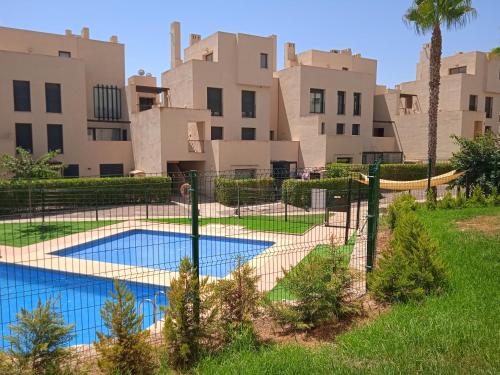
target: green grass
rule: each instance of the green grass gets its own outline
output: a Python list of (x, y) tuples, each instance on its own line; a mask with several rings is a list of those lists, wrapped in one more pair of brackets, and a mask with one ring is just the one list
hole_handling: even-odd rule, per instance
[[(263, 215), (235, 217), (226, 217), (216, 218), (204, 217), (199, 219), (200, 225), (214, 224), (235, 225), (243, 226), (249, 230), (295, 234), (302, 234), (314, 226), (324, 222), (324, 214), (311, 214), (309, 215), (289, 215), (286, 222), (284, 216), (269, 216)], [(191, 218), (162, 218), (160, 219), (148, 219), (151, 221), (166, 223), (185, 224), (191, 224)]]
[[(266, 296), (272, 301), (291, 300), (296, 299), (292, 292), (287, 289), (283, 284), (284, 279), (280, 279), (271, 291)], [(352, 235), (347, 244), (338, 247), (339, 255), (341, 255), (345, 264), (348, 264), (356, 241), (356, 235)], [(307, 255), (300, 262), (309, 262), (313, 255), (327, 255), (331, 250), (331, 246), (327, 244), (321, 244), (323, 245), (318, 245)], [(293, 274), (295, 269), (291, 269), (290, 273)]]
[(450, 277), (450, 288), (444, 295), (429, 297), (421, 304), (394, 305), (390, 312), (365, 325), (337, 337), (335, 343), (308, 349), (297, 345), (266, 345), (256, 349), (252, 346), (240, 346), (233, 350), (228, 350), (221, 355), (203, 360), (195, 370), (200, 374), (349, 374), (367, 373), (376, 374), (491, 374), (500, 372), (500, 332), (499, 328), (500, 304), (499, 292), (500, 236), (488, 236), (476, 231), (458, 231), (454, 222), (480, 215), (500, 215), (500, 208), (469, 208), (460, 210), (439, 210), (432, 212), (421, 210), (417, 211), (433, 238), (438, 242), (442, 256), (448, 266)]
[(19, 247), (33, 244), (72, 234), (117, 223), (120, 221), (112, 220), (103, 220), (101, 221), (75, 221), (61, 222), (31, 223), (4, 223), (0, 224), (0, 245), (3, 245)]

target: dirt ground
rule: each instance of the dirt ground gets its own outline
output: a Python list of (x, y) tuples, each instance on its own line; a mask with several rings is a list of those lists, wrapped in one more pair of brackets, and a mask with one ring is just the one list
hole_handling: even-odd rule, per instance
[(457, 227), (462, 231), (473, 230), (481, 232), (487, 235), (496, 236), (500, 236), (500, 215), (496, 215), (494, 216), (478, 216), (468, 220), (461, 221), (457, 221)]

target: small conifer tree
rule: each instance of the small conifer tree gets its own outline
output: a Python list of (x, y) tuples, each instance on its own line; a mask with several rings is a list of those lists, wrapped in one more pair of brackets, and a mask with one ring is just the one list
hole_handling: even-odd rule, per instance
[(107, 334), (98, 331), (97, 335), (99, 341), (94, 344), (99, 355), (98, 364), (100, 370), (106, 374), (135, 375), (144, 375), (153, 374), (157, 364), (156, 363), (152, 346), (149, 340), (149, 331), (142, 330), (143, 316), (136, 313), (136, 301), (131, 291), (127, 289), (125, 284), (115, 279), (114, 284), (115, 292), (110, 292), (111, 300), (106, 301), (104, 306), (101, 311), (101, 315), (105, 325), (111, 333)]
[(408, 211), (415, 211), (418, 207), (415, 197), (408, 193), (404, 193), (395, 198), (387, 210), (386, 220), (389, 227), (392, 231), (396, 226), (398, 216)]

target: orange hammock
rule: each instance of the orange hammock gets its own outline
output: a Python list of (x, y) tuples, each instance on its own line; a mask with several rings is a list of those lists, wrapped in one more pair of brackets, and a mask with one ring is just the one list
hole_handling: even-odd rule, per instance
[[(403, 190), (422, 189), (426, 189), (428, 185), (428, 179), (427, 178), (423, 179), (406, 181), (400, 181), (380, 179), (380, 188), (390, 190)], [(464, 173), (462, 172), (458, 172), (455, 170), (439, 175), (431, 178), (431, 187), (446, 184), (454, 180)], [(361, 178), (357, 181), (367, 185), (369, 180), (367, 175), (361, 174)]]

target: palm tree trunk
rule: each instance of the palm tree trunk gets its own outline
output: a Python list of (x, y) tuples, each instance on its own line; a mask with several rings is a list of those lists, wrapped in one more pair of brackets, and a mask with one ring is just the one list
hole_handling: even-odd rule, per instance
[(431, 162), (430, 172), (433, 177), (435, 174), (435, 169), (437, 150), (437, 126), (439, 98), (440, 76), (442, 45), (442, 37), (439, 22), (434, 27), (431, 40), (430, 61), (429, 94), (429, 107), (428, 114), (429, 118), (428, 137), (428, 156)]

